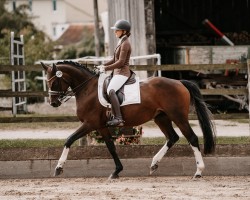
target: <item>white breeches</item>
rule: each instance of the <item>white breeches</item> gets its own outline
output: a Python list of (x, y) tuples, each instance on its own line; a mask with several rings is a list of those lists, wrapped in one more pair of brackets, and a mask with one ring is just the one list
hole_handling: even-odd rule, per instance
[(110, 82), (110, 83), (107, 89), (107, 93), (109, 96), (109, 92), (112, 90), (115, 90), (115, 92), (121, 88), (123, 84), (127, 81), (128, 77), (127, 76), (119, 75), (114, 75)]

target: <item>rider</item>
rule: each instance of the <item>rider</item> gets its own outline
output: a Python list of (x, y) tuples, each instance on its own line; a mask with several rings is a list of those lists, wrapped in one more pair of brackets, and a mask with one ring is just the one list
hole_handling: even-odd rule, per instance
[(116, 36), (119, 40), (116, 48), (114, 52), (114, 57), (109, 61), (103, 65), (97, 66), (99, 69), (101, 73), (109, 70), (113, 70), (112, 73), (112, 78), (109, 85), (107, 89), (107, 93), (109, 97), (114, 115), (113, 119), (107, 122), (108, 127), (109, 126), (123, 126), (124, 124), (117, 95), (116, 96), (116, 91), (117, 91), (123, 86), (130, 76), (131, 72), (129, 68), (129, 63), (131, 52), (131, 46), (129, 41), (128, 38), (130, 35), (130, 31), (131, 27), (130, 23), (126, 20), (118, 20), (115, 24), (111, 29), (113, 29)]

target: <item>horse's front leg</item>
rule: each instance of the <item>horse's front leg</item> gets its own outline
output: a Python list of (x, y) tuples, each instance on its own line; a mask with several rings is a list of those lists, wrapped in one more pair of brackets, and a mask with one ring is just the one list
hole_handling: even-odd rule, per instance
[(101, 134), (109, 151), (112, 156), (116, 166), (115, 170), (109, 177), (109, 179), (115, 179), (119, 178), (119, 174), (123, 169), (122, 163), (121, 162), (116, 152), (116, 148), (112, 139), (112, 136), (111, 136), (109, 131), (108, 128), (104, 128), (106, 129), (99, 130), (99, 131)]
[(63, 173), (63, 167), (67, 159), (68, 154), (71, 146), (76, 140), (84, 136), (90, 132), (91, 131), (88, 126), (89, 125), (83, 124), (82, 124), (75, 132), (68, 137), (64, 145), (64, 148), (60, 158), (56, 167), (55, 170), (54, 176), (57, 176)]

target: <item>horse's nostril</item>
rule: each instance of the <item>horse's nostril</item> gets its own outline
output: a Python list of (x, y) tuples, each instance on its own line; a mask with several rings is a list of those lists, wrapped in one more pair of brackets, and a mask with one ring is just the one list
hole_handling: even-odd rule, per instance
[(54, 107), (59, 107), (61, 105), (59, 103), (53, 102), (49, 104)]

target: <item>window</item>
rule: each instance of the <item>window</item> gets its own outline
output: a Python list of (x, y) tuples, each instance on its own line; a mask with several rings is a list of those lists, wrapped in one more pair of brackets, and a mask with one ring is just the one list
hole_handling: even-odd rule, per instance
[(55, 35), (57, 34), (56, 27), (53, 27), (53, 36), (57, 36)]
[(57, 9), (57, 0), (52, 0), (53, 11), (56, 11)]

